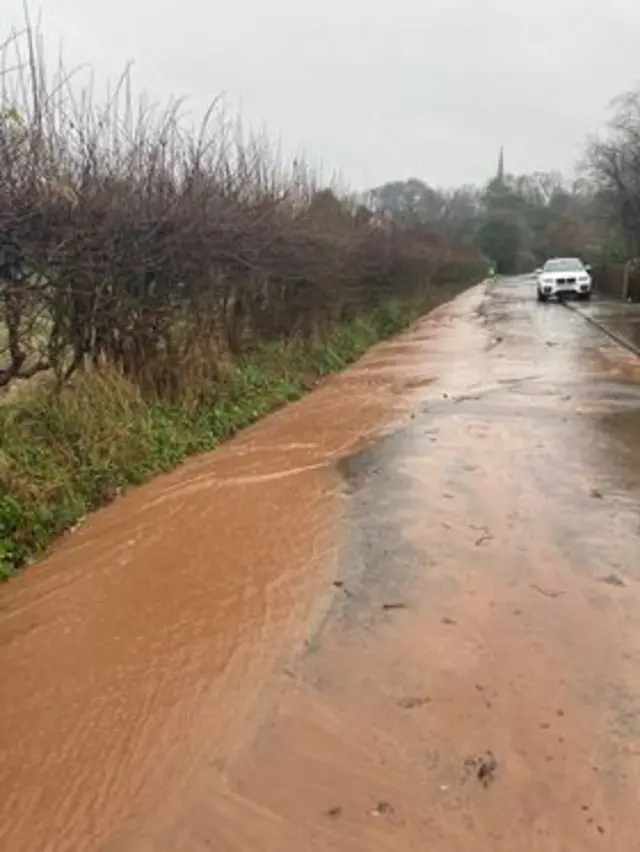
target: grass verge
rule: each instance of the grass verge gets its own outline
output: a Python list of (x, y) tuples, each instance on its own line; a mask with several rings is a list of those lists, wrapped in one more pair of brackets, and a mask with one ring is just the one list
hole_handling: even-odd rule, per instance
[(177, 466), (190, 455), (212, 450), (222, 441), (288, 401), (297, 399), (321, 377), (341, 369), (361, 356), (368, 348), (410, 324), (419, 314), (443, 302), (463, 288), (440, 287), (431, 291), (427, 304), (415, 305), (389, 301), (373, 313), (336, 328), (325, 342), (311, 345), (296, 341), (266, 345), (216, 371), (209, 386), (197, 388), (188, 400), (173, 404), (143, 398), (136, 386), (118, 375), (89, 373), (79, 377), (59, 395), (43, 384), (0, 407), (0, 578), (7, 579), (19, 568), (36, 558), (58, 536), (68, 530), (89, 512), (111, 501), (124, 489)]

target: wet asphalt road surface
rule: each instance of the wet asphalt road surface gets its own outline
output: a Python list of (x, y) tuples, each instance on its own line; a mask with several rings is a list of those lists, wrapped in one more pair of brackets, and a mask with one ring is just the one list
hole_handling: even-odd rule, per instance
[(303, 400), (249, 430), (230, 444), (126, 496), (72, 534), (43, 562), (0, 590), (0, 664), (4, 691), (0, 711), (0, 848), (19, 852), (195, 850), (282, 852), (306, 850), (438, 850), (442, 852), (579, 852), (640, 849), (640, 361), (581, 314), (634, 341), (637, 307), (597, 303), (572, 310), (556, 304), (537, 305), (533, 283), (518, 278), (471, 290)]

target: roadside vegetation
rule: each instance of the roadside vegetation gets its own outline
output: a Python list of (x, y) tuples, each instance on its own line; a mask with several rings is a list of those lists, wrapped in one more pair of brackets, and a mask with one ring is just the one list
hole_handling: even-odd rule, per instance
[(127, 73), (109, 97), (100, 101), (61, 68), (49, 75), (39, 45), (39, 34), (28, 29), (0, 42), (0, 574), (5, 577), (40, 553), (54, 537), (75, 525), (87, 512), (114, 499), (123, 489), (179, 464), (188, 455), (206, 450), (279, 405), (298, 397), (322, 376), (339, 369), (428, 309), (484, 275), (486, 262), (478, 248), (458, 242), (430, 223), (396, 223), (334, 186), (324, 186), (304, 163), (282, 164), (263, 139), (245, 138), (214, 103), (201, 126), (190, 130), (178, 102), (157, 109), (134, 99)]

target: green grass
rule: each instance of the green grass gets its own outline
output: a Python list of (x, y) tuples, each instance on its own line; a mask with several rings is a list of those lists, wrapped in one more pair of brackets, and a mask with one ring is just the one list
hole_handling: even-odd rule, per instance
[[(116, 374), (81, 374), (59, 395), (42, 382), (31, 392), (0, 406), (0, 577), (5, 578), (43, 552), (55, 537), (66, 531), (92, 510), (111, 501), (122, 490), (150, 479), (153, 475), (174, 468), (192, 454), (213, 450), (219, 443), (286, 402), (299, 398), (320, 377), (339, 370), (362, 355), (370, 346), (407, 326), (418, 315), (415, 306), (394, 302), (383, 305), (372, 314), (335, 329), (327, 341), (309, 346), (297, 341), (265, 346), (217, 371), (209, 385), (195, 388), (188, 401), (170, 404), (144, 398), (135, 385)], [(450, 288), (440, 288), (431, 295), (429, 308), (453, 295)]]

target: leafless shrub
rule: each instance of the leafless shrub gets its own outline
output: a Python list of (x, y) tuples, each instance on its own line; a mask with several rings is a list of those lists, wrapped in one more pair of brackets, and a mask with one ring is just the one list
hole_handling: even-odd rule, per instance
[[(322, 334), (335, 323), (371, 309), (386, 297), (414, 297), (454, 259), (455, 249), (422, 229), (398, 230), (381, 223), (370, 211), (319, 187), (304, 163), (283, 167), (264, 140), (246, 137), (226, 116), (221, 104), (214, 101), (198, 129), (188, 129), (178, 100), (160, 108), (133, 97), (129, 68), (103, 103), (96, 100), (91, 87), (80, 88), (61, 63), (52, 75), (46, 69), (39, 29), (28, 27), (0, 44), (0, 387), (43, 370), (54, 370), (61, 384), (77, 370), (113, 364), (146, 388), (165, 395), (181, 394), (184, 383), (212, 370), (220, 353), (238, 354), (260, 341)], [(457, 274), (477, 272), (477, 256), (459, 255)]]

